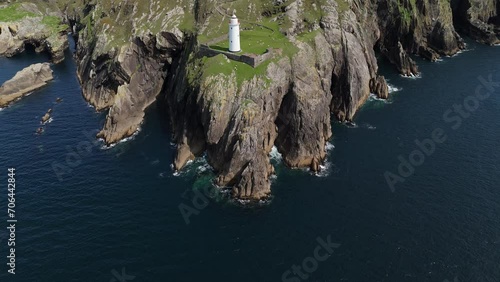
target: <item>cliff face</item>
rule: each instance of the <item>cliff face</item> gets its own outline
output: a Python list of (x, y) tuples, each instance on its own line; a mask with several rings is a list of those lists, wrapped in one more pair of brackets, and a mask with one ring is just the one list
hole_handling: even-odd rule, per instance
[(454, 54), (465, 47), (463, 41), (454, 29), (452, 10), (449, 1), (425, 0), (399, 0), (397, 1), (381, 0), (378, 6), (377, 12), (383, 33), (379, 45), (381, 52), (393, 63), (394, 63), (400, 72), (406, 75), (414, 75), (419, 72), (415, 63), (408, 55), (410, 53), (417, 54), (432, 61), (436, 60), (442, 55), (450, 56)]
[(145, 109), (153, 103), (162, 89), (173, 58), (180, 52), (185, 34), (179, 29), (193, 19), (184, 19), (184, 10), (194, 9), (185, 3), (180, 3), (173, 5), (163, 0), (157, 0), (145, 5), (137, 1), (119, 1), (88, 3), (82, 13), (73, 10), (69, 7), (72, 22), (76, 23), (75, 28), (80, 29), (76, 56), (78, 61), (78, 75), (82, 85), (84, 98), (99, 110), (109, 110), (104, 127), (98, 135), (108, 144), (116, 143), (123, 138), (132, 135), (138, 128), (143, 121)]
[[(274, 145), (283, 154), (283, 161), (290, 167), (308, 167), (317, 172), (326, 156), (325, 144), (332, 135), (331, 118), (350, 121), (372, 92), (382, 98), (388, 98), (388, 88), (384, 77), (379, 76), (375, 50), (389, 60), (402, 75), (416, 75), (419, 69), (409, 55), (417, 54), (430, 60), (454, 54), (465, 46), (455, 29), (456, 25), (483, 42), (494, 44), (498, 37), (498, 0), (456, 0), (452, 2), (439, 0), (372, 0), (252, 1), (248, 0), (222, 1), (217, 0), (189, 1), (154, 0), (147, 3), (136, 0), (115, 1), (83, 0), (54, 2), (72, 25), (78, 37), (77, 51), (78, 73), (84, 96), (98, 110), (108, 110), (106, 122), (99, 135), (108, 145), (133, 134), (144, 118), (144, 110), (155, 101), (167, 110), (172, 125), (174, 142), (178, 145), (173, 167), (179, 171), (190, 160), (205, 153), (217, 174), (216, 185), (233, 187), (233, 197), (257, 199), (267, 196), (271, 190), (269, 178), (274, 171), (268, 156)], [(207, 57), (199, 46), (204, 43), (216, 49), (226, 48), (227, 22), (234, 9), (242, 22), (242, 47), (245, 52), (261, 54), (270, 46), (276, 50), (273, 57), (255, 68), (230, 60), (222, 55)]]
[[(260, 198), (270, 193), (269, 176), (274, 172), (268, 156), (274, 144), (282, 154), (284, 162), (291, 167), (308, 167), (317, 172), (326, 155), (325, 144), (331, 136), (331, 112), (338, 120), (352, 120), (357, 110), (367, 99), (371, 92), (387, 99), (388, 91), (385, 79), (378, 75), (374, 47), (379, 46), (383, 54), (389, 58), (401, 72), (408, 75), (418, 73), (415, 64), (410, 58), (408, 52), (432, 53), (433, 58), (454, 53), (463, 47), (462, 41), (453, 28), (450, 6), (427, 3), (411, 17), (407, 28), (399, 27), (402, 13), (397, 6), (391, 8), (389, 16), (384, 15), (381, 7), (378, 14), (371, 12), (377, 10), (376, 4), (368, 1), (332, 1), (314, 2), (315, 8), (308, 7), (302, 2), (296, 1), (269, 13), (279, 21), (281, 17), (289, 20), (281, 30), (287, 34), (287, 40), (296, 48), (291, 54), (280, 56), (254, 75), (240, 83), (238, 70), (221, 73), (227, 64), (234, 65), (222, 58), (213, 58), (204, 60), (188, 59), (180, 63), (196, 73), (178, 75), (171, 94), (166, 93), (175, 131), (175, 140), (179, 145), (174, 167), (179, 170), (191, 159), (206, 151), (210, 163), (218, 173), (217, 185), (233, 187), (233, 196), (241, 198)], [(214, 22), (225, 22), (224, 11), (209, 14), (200, 22), (203, 27), (211, 27)], [(321, 12), (316, 21), (311, 20), (311, 8)], [(219, 65), (219, 72), (212, 73), (210, 64)], [(196, 58), (196, 49), (186, 51)], [(428, 20), (429, 15), (436, 17), (432, 21)], [(228, 10), (235, 8), (229, 5)]]
[(463, 29), (464, 32), (475, 39), (483, 43), (492, 45), (496, 44), (500, 44), (500, 1), (496, 0), (455, 0), (451, 2), (456, 16), (456, 21), (458, 26)]

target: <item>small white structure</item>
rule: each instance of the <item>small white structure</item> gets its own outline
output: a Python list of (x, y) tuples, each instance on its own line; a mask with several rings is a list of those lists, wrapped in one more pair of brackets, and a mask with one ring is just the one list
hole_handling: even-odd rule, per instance
[(238, 19), (234, 13), (230, 20), (229, 27), (229, 51), (232, 52), (239, 52), (241, 51), (240, 42), (240, 23)]

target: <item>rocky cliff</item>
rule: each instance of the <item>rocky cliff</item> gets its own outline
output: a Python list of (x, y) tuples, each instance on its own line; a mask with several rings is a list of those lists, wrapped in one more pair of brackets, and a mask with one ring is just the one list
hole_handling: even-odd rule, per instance
[(452, 4), (456, 17), (457, 27), (473, 38), (481, 42), (492, 45), (496, 44), (500, 44), (500, 2), (496, 0), (453, 0)]
[[(300, 0), (252, 1), (248, 0), (220, 1), (216, 0), (188, 1), (155, 0), (145, 3), (135, 0), (114, 1), (94, 0), (55, 1), (51, 4), (57, 6), (77, 36), (78, 76), (81, 82), (84, 96), (98, 110), (108, 110), (106, 122), (99, 135), (108, 145), (134, 133), (144, 119), (144, 110), (155, 101), (167, 112), (172, 125), (174, 142), (179, 145), (173, 166), (180, 171), (190, 160), (205, 153), (218, 176), (215, 182), (220, 186), (232, 187), (234, 197), (256, 199), (266, 197), (271, 191), (269, 178), (274, 171), (268, 156), (273, 146), (277, 147), (287, 165), (294, 168), (305, 167), (317, 172), (326, 156), (325, 144), (332, 135), (331, 118), (350, 121), (372, 92), (382, 98), (388, 98), (388, 88), (385, 80), (378, 72), (376, 51), (389, 60), (402, 75), (418, 75), (418, 68), (411, 55), (416, 54), (433, 61), (442, 56), (453, 55), (465, 47), (456, 27), (486, 43), (495, 44), (498, 36), (498, 0), (462, 0), (458, 1), (436, 0)], [(224, 49), (226, 42), (214, 40), (226, 35), (228, 17), (234, 10), (239, 15), (242, 25), (242, 49), (247, 53), (263, 54), (268, 47), (278, 50), (272, 58), (254, 68), (243, 63), (232, 61), (223, 55), (209, 57), (198, 47), (204, 43), (215, 49)]]

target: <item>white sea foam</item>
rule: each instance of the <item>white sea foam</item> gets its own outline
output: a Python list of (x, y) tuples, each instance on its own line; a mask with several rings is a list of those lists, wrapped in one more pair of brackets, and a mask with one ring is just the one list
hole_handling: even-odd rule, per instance
[(316, 176), (319, 177), (326, 177), (330, 174), (331, 170), (332, 163), (327, 160), (326, 159), (322, 165), (320, 165), (320, 171), (313, 174)]
[(398, 92), (402, 90), (402, 88), (399, 88), (391, 84), (388, 84), (389, 93), (391, 93)]
[[(113, 148), (119, 144), (121, 144), (135, 139), (135, 138), (141, 131), (141, 127), (138, 127), (134, 133), (130, 136), (122, 139), (115, 143), (108, 145), (104, 144), (101, 146), (101, 150), (108, 150)], [(100, 138), (98, 140), (103, 143), (104, 143), (104, 139)]]
[(6, 108), (1, 108), (0, 106), (0, 112), (4, 110)]
[(195, 175), (196, 174), (201, 174), (208, 171), (212, 171), (213, 169), (208, 162), (205, 155), (204, 157), (200, 157), (193, 159), (195, 160), (189, 160), (186, 164), (181, 170), (177, 171), (174, 170), (174, 166), (172, 163), (170, 166), (173, 172), (174, 177), (175, 176), (183, 176), (185, 175), (190, 177)]
[(239, 199), (235, 200), (240, 204), (245, 205), (250, 203), (250, 200)]
[(358, 128), (358, 125), (354, 122), (349, 121), (346, 121), (342, 122), (342, 124), (349, 128)]
[(368, 124), (363, 124), (363, 128), (364, 127), (370, 130), (374, 130), (377, 128), (375, 126)]
[(333, 143), (327, 142), (325, 146), (325, 150), (328, 152), (332, 151), (335, 147), (335, 145), (331, 144)]
[(417, 75), (405, 75), (401, 74), (400, 76), (404, 78), (413, 79), (420, 79), (422, 77), (420, 73)]
[(276, 146), (273, 146), (271, 151), (269, 155), (271, 159), (277, 161), (281, 161), (282, 159), (282, 155), (278, 150)]
[(52, 117), (50, 118), (45, 122), (42, 123), (42, 125), (45, 125), (53, 122), (53, 118)]
[(466, 44), (466, 48), (462, 50), (458, 51), (458, 52), (451, 56), (447, 56), (450, 57), (454, 57), (466, 52), (468, 52), (473, 50), (475, 49), (468, 49)]
[(200, 164), (197, 168), (197, 173), (201, 174), (207, 171), (213, 170), (213, 168), (207, 162), (205, 157), (204, 156), (200, 162)]
[(382, 102), (387, 103), (387, 99), (385, 99), (379, 98), (376, 94), (370, 93), (369, 100), (370, 101), (378, 101)]

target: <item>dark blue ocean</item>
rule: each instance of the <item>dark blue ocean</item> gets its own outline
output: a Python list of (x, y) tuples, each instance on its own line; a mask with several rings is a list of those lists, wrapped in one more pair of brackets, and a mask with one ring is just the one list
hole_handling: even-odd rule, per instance
[[(400, 77), (392, 67), (382, 60), (380, 72), (385, 75), (394, 91), (388, 101), (369, 100), (356, 116), (354, 124), (333, 123), (333, 134), (325, 173), (318, 176), (303, 170), (291, 170), (280, 165), (278, 153), (272, 158), (278, 173), (272, 187), (273, 199), (268, 203), (246, 206), (228, 201), (224, 195), (212, 194), (209, 203), (192, 203), (203, 189), (211, 186), (212, 173), (203, 158), (198, 160), (176, 176), (170, 167), (174, 152), (167, 119), (152, 105), (141, 130), (133, 139), (107, 150), (90, 137), (104, 124), (105, 114), (96, 112), (84, 100), (75, 74), (76, 68), (70, 50), (64, 63), (54, 66), (55, 80), (47, 86), (0, 112), (0, 251), (0, 281), (52, 282), (91, 281), (114, 282), (133, 281), (226, 281), (259, 282), (275, 281), (352, 282), (450, 281), (500, 281), (500, 87), (487, 81), (500, 81), (500, 47), (490, 47), (469, 42), (468, 51), (434, 64), (416, 57), (423, 75), (416, 79)], [(7, 274), (7, 170), (10, 166), (16, 169), (16, 275)], [(46, 56), (30, 52), (14, 58), (0, 58), (0, 84), (28, 65), (49, 60)], [(427, 154), (415, 144), (415, 139), (426, 143), (437, 129), (442, 142), (429, 147)], [(53, 108), (53, 118), (42, 135), (34, 134), (48, 108)], [(417, 165), (399, 174), (398, 165), (411, 157)], [(196, 209), (187, 224), (179, 209), (179, 205)], [(387, 171), (398, 177), (392, 191), (385, 178)], [(324, 248), (325, 241), (333, 243), (336, 248)], [(485, 99), (475, 98), (477, 88)], [(57, 97), (64, 99), (60, 104), (55, 103)]]

